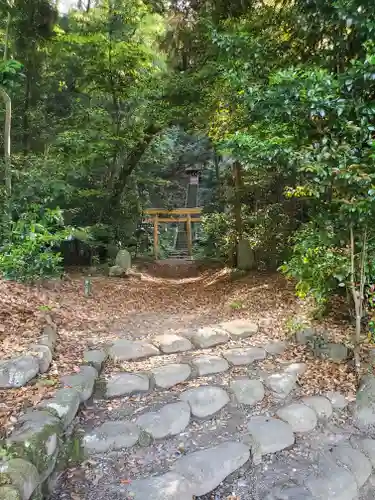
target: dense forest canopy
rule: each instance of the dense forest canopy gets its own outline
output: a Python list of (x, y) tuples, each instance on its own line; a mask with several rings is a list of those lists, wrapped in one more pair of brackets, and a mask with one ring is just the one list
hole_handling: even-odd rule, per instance
[(157, 205), (167, 208), (183, 206), (185, 169), (196, 164), (202, 168), (202, 197), (205, 213), (201, 249), (205, 256), (231, 262), (238, 239), (248, 239), (259, 267), (278, 268), (296, 281), (300, 296), (312, 295), (323, 309), (332, 294), (349, 289), (358, 316), (362, 316), (365, 291), (371, 294), (374, 277), (374, 232), (373, 227), (375, 183), (374, 147), (375, 113), (375, 6), (368, 0), (264, 0), (188, 0), (80, 0), (73, 9), (50, 0), (4, 0), (1, 4), (2, 62), (0, 67), (2, 116), (5, 126), (1, 193), (3, 222), (1, 268), (4, 275), (20, 277), (27, 266), (29, 274), (53, 273), (60, 260), (54, 249), (75, 228), (88, 235), (90, 240), (127, 246), (136, 236), (144, 208)]

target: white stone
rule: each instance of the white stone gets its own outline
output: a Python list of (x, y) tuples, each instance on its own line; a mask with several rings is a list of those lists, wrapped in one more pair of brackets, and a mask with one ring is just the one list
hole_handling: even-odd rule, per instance
[(322, 396), (307, 396), (302, 398), (302, 402), (306, 405), (313, 409), (317, 415), (318, 419), (327, 420), (332, 416), (333, 411), (332, 406), (329, 400)]
[(192, 365), (196, 368), (199, 376), (203, 376), (218, 373), (227, 371), (229, 369), (229, 365), (227, 361), (223, 358), (219, 356), (204, 356), (197, 358), (192, 361)]
[(196, 388), (190, 389), (184, 392), (180, 395), (181, 400), (189, 403), (193, 415), (199, 418), (203, 418), (211, 416), (218, 412), (221, 409), (229, 402), (229, 397), (225, 390), (219, 387), (211, 386), (202, 386)]
[(304, 363), (290, 363), (284, 370), (284, 372), (289, 373), (290, 373), (301, 376), (302, 375), (306, 372), (307, 368), (307, 365)]
[(78, 392), (74, 389), (67, 388), (58, 390), (51, 399), (44, 400), (40, 403), (40, 407), (51, 410), (52, 412), (56, 413), (62, 422), (64, 428), (68, 427), (73, 420), (78, 411), (80, 403), (80, 398)]
[(339, 392), (335, 391), (328, 391), (326, 395), (327, 397), (330, 401), (334, 409), (343, 409), (348, 405), (348, 401), (344, 395)]
[(372, 465), (370, 461), (361, 451), (354, 449), (348, 444), (342, 444), (333, 448), (332, 455), (334, 459), (339, 465), (343, 465), (352, 473), (356, 480), (359, 489), (363, 486), (370, 476), (372, 472)]
[(137, 418), (136, 424), (150, 434), (153, 438), (158, 439), (178, 434), (186, 428), (190, 420), (190, 408), (188, 404), (184, 402), (178, 402), (165, 405), (159, 411), (146, 413)]
[(278, 419), (264, 416), (256, 416), (251, 417), (247, 427), (250, 434), (252, 445), (252, 454), (254, 457), (254, 464), (259, 463), (262, 455), (278, 452), (293, 445), (295, 441), (293, 431), (290, 425)]
[(189, 339), (173, 334), (165, 334), (156, 337), (153, 342), (158, 346), (163, 353), (167, 354), (188, 351), (192, 349), (193, 347)]
[(183, 382), (188, 379), (191, 373), (191, 369), (189, 365), (185, 364), (169, 364), (152, 370), (152, 374), (154, 378), (156, 386), (159, 388), (166, 389), (173, 387), (173, 386)]
[(146, 374), (117, 373), (113, 373), (106, 381), (106, 390), (105, 394), (106, 398), (110, 398), (118, 396), (126, 395), (130, 395), (134, 393), (140, 392), (144, 392), (149, 390), (149, 379)]
[(232, 349), (227, 351), (222, 354), (231, 364), (235, 366), (244, 365), (250, 364), (257, 360), (262, 360), (266, 358), (266, 353), (263, 348), (253, 347), (248, 348), (242, 348)]
[(40, 373), (44, 373), (48, 371), (49, 368), (52, 361), (52, 353), (49, 347), (45, 345), (40, 345), (36, 344), (29, 347), (29, 353), (37, 358), (39, 363), (39, 369)]
[(282, 354), (285, 350), (288, 344), (284, 341), (272, 341), (270, 342), (264, 346), (265, 351), (269, 354), (272, 355), (278, 355)]
[(211, 347), (228, 342), (230, 338), (228, 333), (226, 332), (218, 326), (216, 327), (204, 327), (198, 330), (196, 334), (192, 336), (191, 340), (196, 347), (201, 348), (207, 348)]
[(266, 385), (270, 390), (274, 392), (277, 397), (283, 398), (287, 397), (290, 393), (295, 387), (297, 382), (297, 375), (293, 373), (287, 373), (276, 373), (266, 376), (264, 381)]
[(279, 418), (287, 422), (292, 428), (293, 432), (308, 432), (312, 430), (316, 427), (317, 423), (317, 416), (315, 412), (309, 407), (303, 404), (299, 403), (293, 403), (279, 409), (276, 413)]
[(247, 338), (254, 335), (258, 332), (258, 325), (254, 322), (249, 320), (243, 319), (236, 319), (231, 321), (225, 322), (220, 325), (224, 330), (228, 332), (233, 340)]
[(192, 500), (194, 488), (190, 482), (180, 475), (174, 472), (169, 472), (160, 476), (155, 476), (145, 479), (140, 479), (132, 481), (128, 486), (121, 486), (121, 490), (125, 493), (125, 498), (137, 500)]
[(141, 341), (132, 341), (124, 339), (121, 339), (114, 342), (109, 351), (109, 356), (115, 361), (128, 361), (141, 359), (146, 358), (160, 354), (159, 350), (151, 344)]
[(223, 480), (242, 466), (249, 460), (250, 454), (248, 447), (241, 443), (233, 442), (225, 442), (221, 444), (211, 448), (194, 452), (178, 459), (173, 468), (173, 470), (185, 478), (193, 487), (193, 495), (198, 496), (204, 495), (215, 489)]
[(260, 401), (264, 398), (265, 392), (262, 382), (258, 380), (242, 379), (231, 381), (230, 387), (233, 391), (235, 395), (237, 402), (241, 404), (249, 405), (253, 405)]
[(111, 421), (103, 423), (103, 424), (84, 436), (83, 441), (84, 450), (88, 453), (103, 453), (112, 450), (120, 450), (124, 448), (129, 448), (137, 443), (140, 433), (140, 429), (133, 423), (125, 421)]

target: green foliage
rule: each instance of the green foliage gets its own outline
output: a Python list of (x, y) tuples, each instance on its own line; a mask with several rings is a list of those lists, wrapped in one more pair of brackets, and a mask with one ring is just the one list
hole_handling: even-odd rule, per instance
[(67, 230), (63, 228), (62, 215), (60, 210), (43, 209), (37, 205), (30, 207), (29, 212), (22, 214), (18, 220), (12, 223), (10, 230), (4, 237), (0, 255), (0, 274), (6, 279), (29, 282), (60, 275), (62, 271), (62, 260), (57, 248), (68, 235)]

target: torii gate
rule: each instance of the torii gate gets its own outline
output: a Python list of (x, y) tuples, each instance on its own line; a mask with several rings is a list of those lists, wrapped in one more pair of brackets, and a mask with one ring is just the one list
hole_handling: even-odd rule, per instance
[[(154, 247), (154, 255), (157, 260), (159, 252), (158, 247), (158, 227), (159, 223), (186, 223), (187, 233), (188, 253), (191, 258), (192, 254), (192, 222), (201, 222), (201, 216), (202, 208), (196, 208), (183, 208), (170, 210), (154, 208), (145, 210), (144, 213), (147, 217), (152, 219), (153, 223)], [(179, 217), (165, 217), (170, 215), (176, 215)], [(195, 216), (192, 221), (192, 215)]]

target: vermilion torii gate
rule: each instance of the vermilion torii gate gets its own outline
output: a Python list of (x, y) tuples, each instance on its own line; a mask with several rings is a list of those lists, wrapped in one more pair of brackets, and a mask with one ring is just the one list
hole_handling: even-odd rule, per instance
[[(151, 219), (153, 222), (154, 255), (157, 260), (159, 253), (158, 246), (159, 248), (158, 239), (158, 227), (159, 223), (186, 223), (188, 251), (189, 256), (192, 257), (192, 222), (194, 223), (201, 222), (201, 216), (202, 208), (183, 208), (170, 210), (153, 208), (151, 209), (147, 209), (144, 213), (147, 219)], [(194, 215), (193, 221), (192, 219), (192, 215)], [(171, 216), (178, 216), (176, 217), (169, 217)]]

